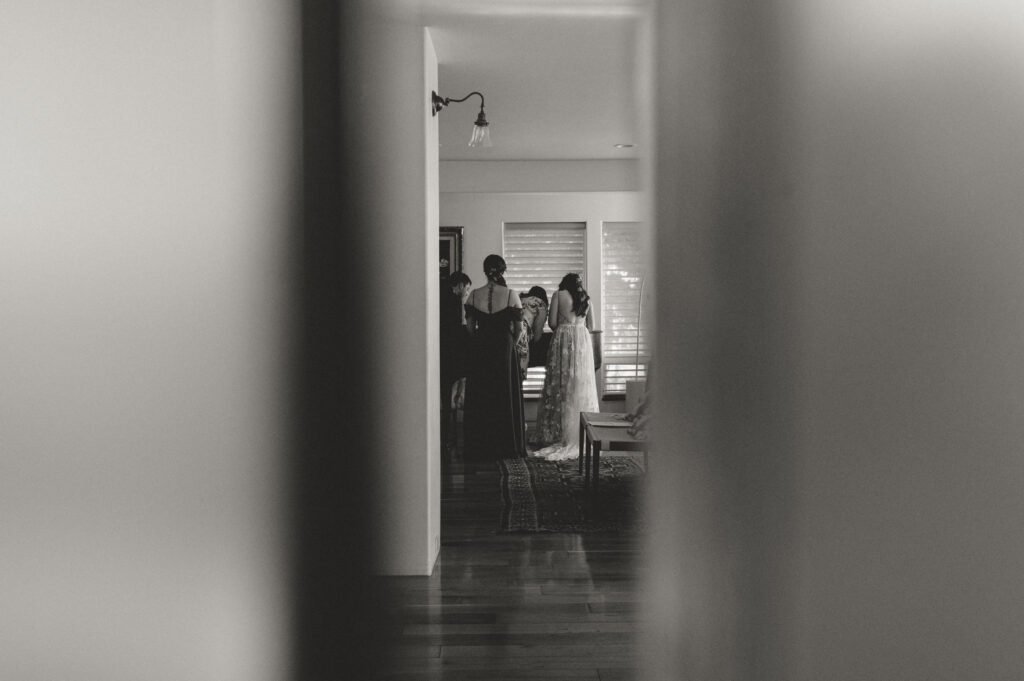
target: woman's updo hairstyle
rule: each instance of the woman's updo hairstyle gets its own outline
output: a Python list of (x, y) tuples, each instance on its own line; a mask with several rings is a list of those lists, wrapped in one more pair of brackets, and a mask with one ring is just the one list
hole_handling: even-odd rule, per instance
[(590, 297), (582, 285), (582, 280), (579, 274), (570, 272), (563, 277), (559, 285), (559, 290), (564, 290), (568, 292), (573, 302), (573, 312), (578, 316), (584, 316), (589, 309), (589, 303)]
[(483, 268), (486, 278), (490, 281), (504, 285), (505, 283), (503, 276), (507, 268), (505, 260), (499, 255), (495, 254), (491, 254), (486, 257), (483, 264)]

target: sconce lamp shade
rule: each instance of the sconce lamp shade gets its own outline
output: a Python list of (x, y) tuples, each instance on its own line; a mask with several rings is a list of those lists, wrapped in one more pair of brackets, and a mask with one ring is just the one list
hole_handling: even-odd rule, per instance
[(474, 127), (472, 135), (468, 145), (472, 147), (493, 147), (489, 132), (489, 127), (485, 125), (485, 126), (474, 125)]
[(435, 92), (437, 91), (432, 91), (431, 96), (431, 109), (432, 115), (437, 115), (442, 109), (446, 107), (452, 102), (462, 102), (474, 95), (479, 96), (481, 100), (480, 111), (475, 122), (471, 138), (467, 146), (474, 147), (493, 147), (491, 140), (489, 130), (489, 124), (486, 118), (484, 110), (484, 98), (482, 94), (478, 92), (472, 92), (468, 95), (460, 99), (454, 99), (442, 97)]
[(489, 124), (486, 119), (482, 107), (475, 123), (470, 141), (468, 146), (475, 147), (493, 147), (489, 132)]

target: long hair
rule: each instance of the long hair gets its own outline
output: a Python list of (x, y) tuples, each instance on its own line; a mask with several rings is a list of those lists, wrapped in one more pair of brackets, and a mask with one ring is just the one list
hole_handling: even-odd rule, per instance
[(580, 275), (576, 273), (568, 273), (562, 279), (559, 285), (558, 289), (568, 291), (573, 302), (573, 312), (578, 316), (584, 316), (590, 308), (590, 296), (583, 287)]
[(487, 279), (504, 286), (505, 282), (503, 275), (507, 268), (505, 260), (499, 255), (495, 254), (491, 254), (486, 257), (483, 264), (483, 269)]

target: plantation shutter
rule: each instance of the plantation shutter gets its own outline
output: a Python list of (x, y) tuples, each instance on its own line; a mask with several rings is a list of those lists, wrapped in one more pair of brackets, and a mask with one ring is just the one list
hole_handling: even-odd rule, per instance
[[(626, 380), (646, 377), (646, 364), (651, 358), (649, 320), (641, 316), (641, 286), (646, 276), (646, 254), (642, 239), (644, 234), (639, 223), (604, 223), (602, 231), (602, 305), (604, 394), (624, 393)], [(644, 287), (643, 297), (646, 301), (651, 293), (647, 283)]]
[(504, 249), (507, 268), (505, 276), (508, 286), (518, 292), (525, 292), (533, 286), (543, 286), (551, 298), (563, 276), (571, 271), (585, 276), (585, 223), (511, 223), (504, 226)]
[[(586, 234), (585, 223), (506, 223), (504, 229), (504, 256), (507, 266), (505, 277), (507, 285), (518, 293), (524, 293), (534, 286), (542, 286), (547, 292), (549, 300), (553, 297), (562, 278), (569, 272), (575, 272), (583, 276), (585, 285), (586, 245), (585, 238)], [(530, 367), (523, 385), (525, 395), (538, 395), (543, 387), (544, 367)]]

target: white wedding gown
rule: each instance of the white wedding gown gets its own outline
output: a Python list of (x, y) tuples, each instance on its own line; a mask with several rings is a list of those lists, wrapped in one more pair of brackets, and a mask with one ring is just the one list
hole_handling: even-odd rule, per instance
[(599, 411), (592, 340), (584, 317), (573, 317), (558, 323), (553, 335), (547, 360), (545, 381), (537, 416), (537, 428), (530, 441), (532, 446), (541, 446), (531, 454), (549, 460), (562, 460), (578, 457), (580, 411), (595, 412)]

